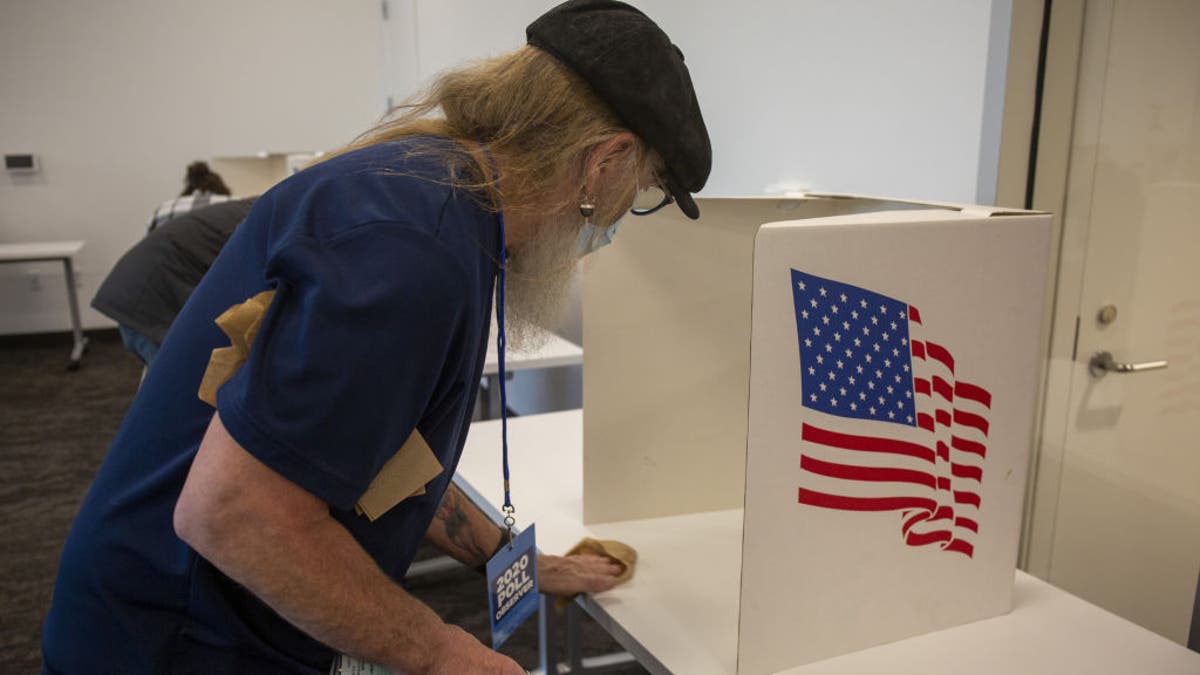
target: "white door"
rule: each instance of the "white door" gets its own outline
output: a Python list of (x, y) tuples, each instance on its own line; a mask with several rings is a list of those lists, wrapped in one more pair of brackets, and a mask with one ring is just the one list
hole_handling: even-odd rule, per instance
[[(1062, 266), (1056, 314), (1078, 316), (1074, 355), (1052, 362), (1029, 556), (1031, 571), (1047, 577), (1052, 583), (1180, 643), (1186, 643), (1200, 572), (1200, 281), (1200, 3), (1195, 0), (1102, 0), (1087, 2), (1065, 210)], [(1167, 369), (1097, 375), (1089, 372), (1089, 359), (1105, 350), (1123, 364), (1167, 360)]]

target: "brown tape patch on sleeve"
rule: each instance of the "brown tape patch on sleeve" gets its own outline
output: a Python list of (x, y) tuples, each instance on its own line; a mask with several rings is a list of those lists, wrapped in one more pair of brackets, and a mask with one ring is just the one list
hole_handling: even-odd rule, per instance
[(242, 303), (235, 304), (220, 315), (215, 321), (230, 340), (231, 345), (213, 350), (198, 391), (198, 398), (216, 408), (216, 391), (233, 376), (246, 360), (263, 318), (275, 295), (275, 290), (267, 290), (260, 293)]
[(408, 497), (425, 494), (425, 485), (442, 473), (444, 469), (420, 433), (415, 429), (404, 444), (380, 470), (356, 505), (356, 511), (373, 521)]

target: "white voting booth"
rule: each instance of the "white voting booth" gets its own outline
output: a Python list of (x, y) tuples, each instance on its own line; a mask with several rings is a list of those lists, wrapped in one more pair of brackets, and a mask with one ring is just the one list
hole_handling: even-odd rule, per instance
[(585, 271), (584, 521), (602, 523), (744, 507), (736, 672), (758, 675), (1009, 612), (1038, 377), (1051, 225), (1048, 214), (831, 195), (809, 195), (801, 198), (699, 199), (702, 219), (690, 222), (675, 209), (627, 220), (614, 244), (597, 254)]

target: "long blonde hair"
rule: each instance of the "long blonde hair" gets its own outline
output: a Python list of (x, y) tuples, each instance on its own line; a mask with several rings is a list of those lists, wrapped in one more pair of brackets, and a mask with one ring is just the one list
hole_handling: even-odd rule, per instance
[[(457, 142), (451, 150), (441, 143), (409, 152), (435, 154), (445, 160), (448, 184), (471, 191), (486, 209), (511, 211), (553, 210), (569, 206), (579, 194), (552, 194), (547, 191), (576, 182), (582, 186), (584, 161), (591, 148), (627, 130), (612, 111), (579, 76), (543, 50), (528, 45), (509, 53), (439, 75), (422, 95), (394, 109), (385, 119), (344, 147), (324, 157), (322, 161), (353, 150), (398, 139), (423, 136), (449, 137)], [(640, 171), (649, 157), (645, 145), (640, 141), (632, 156), (631, 170)], [(482, 142), (491, 153), (507, 158), (502, 175), (495, 176)]]

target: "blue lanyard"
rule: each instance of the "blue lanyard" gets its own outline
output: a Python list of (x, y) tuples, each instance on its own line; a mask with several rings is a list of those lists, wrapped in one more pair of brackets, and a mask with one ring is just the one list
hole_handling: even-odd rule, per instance
[[(508, 458), (507, 422), (506, 370), (505, 363), (506, 339), (505, 320), (504, 316), (506, 273), (508, 254), (502, 204), (497, 204), (497, 219), (499, 227), (498, 260), (498, 278), (496, 312), (498, 334), (497, 334), (498, 374), (500, 394), (502, 450), (502, 465), (504, 496), (504, 503), (502, 508), (506, 530), (506, 541), (511, 547), (513, 537), (512, 530), (515, 523), (515, 508), (511, 502), (510, 489), (510, 474)], [(480, 147), (488, 161), (490, 168), (495, 175), (496, 169), (490, 152), (485, 144), (480, 143)]]
[(506, 372), (505, 362), (506, 336), (504, 312), (505, 302), (506, 269), (508, 261), (503, 213), (502, 210), (497, 212), (500, 236), (499, 249), (499, 262), (496, 313), (498, 327), (497, 342), (501, 419), (503, 484), (504, 488), (504, 503), (501, 510), (505, 513), (504, 522), (507, 529), (507, 541), (511, 546), (512, 536), (512, 529), (515, 524), (515, 508), (511, 502), (510, 489), (510, 475), (508, 457), (507, 423)]

